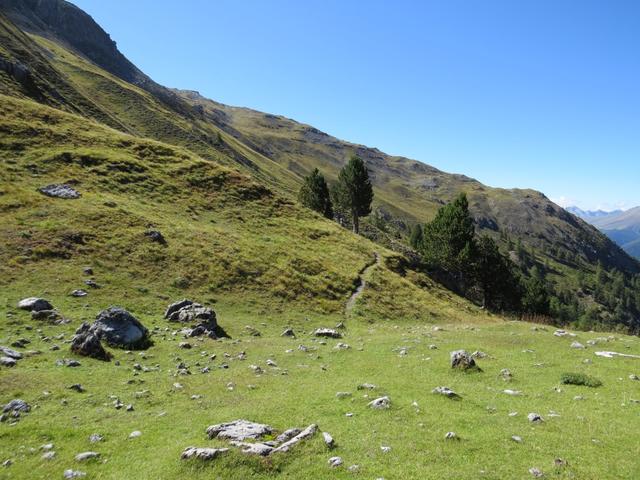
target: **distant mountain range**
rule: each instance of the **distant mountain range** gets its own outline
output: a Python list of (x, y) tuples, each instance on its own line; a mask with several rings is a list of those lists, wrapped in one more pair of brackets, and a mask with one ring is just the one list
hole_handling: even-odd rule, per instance
[(577, 207), (569, 207), (567, 210), (595, 226), (617, 243), (626, 251), (631, 255), (640, 258), (640, 206), (624, 211), (618, 210), (607, 212), (601, 210), (593, 211), (585, 211)]

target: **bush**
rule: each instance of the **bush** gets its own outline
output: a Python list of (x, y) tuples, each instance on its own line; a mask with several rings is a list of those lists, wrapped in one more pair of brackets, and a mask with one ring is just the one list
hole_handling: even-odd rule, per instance
[(602, 382), (598, 379), (594, 377), (584, 374), (578, 373), (565, 373), (561, 375), (561, 383), (566, 384), (583, 386), (594, 387), (598, 387), (602, 385)]

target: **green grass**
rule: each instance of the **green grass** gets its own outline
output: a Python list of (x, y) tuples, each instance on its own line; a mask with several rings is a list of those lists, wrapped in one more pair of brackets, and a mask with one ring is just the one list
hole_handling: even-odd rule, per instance
[[(361, 478), (441, 478), (455, 473), (455, 478), (528, 478), (528, 468), (538, 466), (551, 478), (636, 478), (640, 472), (638, 463), (640, 422), (637, 383), (626, 377), (638, 367), (635, 360), (597, 358), (591, 350), (577, 351), (549, 331), (532, 331), (529, 324), (507, 322), (437, 324), (444, 330), (434, 331), (432, 323), (348, 320), (345, 339), (353, 348), (342, 352), (334, 349), (337, 339), (323, 345), (309, 336), (314, 327), (332, 325), (343, 318), (339, 315), (321, 316), (292, 311), (277, 315), (249, 313), (235, 298), (221, 300), (217, 307), (220, 321), (234, 340), (191, 340), (196, 346), (190, 350), (178, 349), (180, 339), (163, 330), (175, 327), (160, 318), (164, 303), (157, 301), (145, 311), (122, 300), (154, 332), (154, 345), (144, 355), (111, 349), (120, 366), (81, 357), (80, 368), (55, 367), (56, 358), (76, 358), (61, 340), (49, 340), (63, 332), (68, 340), (79, 320), (92, 317), (97, 309), (91, 296), (81, 300), (53, 299), (74, 322), (67, 326), (35, 325), (24, 312), (13, 314), (0, 330), (2, 343), (27, 335), (34, 342), (26, 348), (43, 352), (21, 361), (17, 367), (0, 371), (2, 399), (23, 398), (35, 407), (16, 426), (0, 425), (0, 459), (12, 458), (15, 464), (0, 473), (15, 478), (44, 478), (60, 476), (66, 467), (87, 471), (91, 478), (115, 479), (120, 478), (353, 478), (345, 469), (330, 470), (326, 462), (333, 454), (343, 457), (346, 465), (359, 464)], [(223, 446), (223, 442), (207, 440), (205, 432), (207, 425), (242, 418), (268, 423), (278, 430), (315, 423), (332, 434), (339, 446), (329, 452), (318, 436), (288, 454), (261, 459), (234, 453), (208, 464), (180, 461), (180, 452), (187, 446)], [(581, 387), (567, 386), (557, 389), (557, 377), (571, 365), (608, 380), (596, 393), (574, 401)], [(460, 348), (485, 351), (491, 357), (478, 360), (483, 372), (471, 375), (449, 369), (449, 351)], [(640, 340), (622, 336), (607, 344), (607, 348), (640, 354)], [(365, 406), (374, 395), (389, 395), (393, 403), (389, 411), (373, 411)], [(79, 465), (72, 459), (76, 453), (92, 449), (101, 453), (103, 461)], [(458, 403), (430, 393), (438, 385), (450, 386), (463, 397)], [(40, 460), (39, 445), (53, 442), (58, 456), (52, 461)], [(109, 394), (135, 406), (135, 411), (114, 410)], [(191, 366), (191, 376), (173, 376), (179, 359)], [(366, 381), (379, 386), (366, 397), (355, 386)], [(295, 340), (278, 336), (285, 325), (291, 325), (299, 336)], [(132, 366), (137, 362), (160, 370), (135, 375)], [(546, 419), (541, 425), (529, 424), (526, 414), (538, 412)], [(105, 435), (105, 443), (90, 444), (87, 437), (94, 432)], [(65, 388), (79, 382), (88, 390), (80, 395)], [(555, 458), (567, 459), (569, 467), (557, 470), (552, 466)], [(261, 330), (261, 337), (251, 337), (243, 327), (251, 325)], [(500, 369), (509, 368), (513, 374), (512, 382), (503, 382)], [(266, 373), (257, 376), (249, 369), (249, 364), (261, 365)], [(353, 397), (340, 400), (335, 397), (336, 391), (352, 391)], [(455, 431), (462, 441), (445, 441), (447, 431)], [(501, 393), (506, 388), (522, 391), (517, 398)], [(211, 365), (211, 374), (200, 374), (197, 365)], [(27, 323), (43, 330), (40, 334), (23, 329)], [(141, 430), (142, 438), (128, 440), (131, 431)], [(298, 351), (299, 343), (318, 349), (308, 352)], [(59, 353), (48, 350), (54, 342), (63, 346)], [(266, 359), (276, 360), (278, 369), (265, 366)], [(397, 348), (407, 346), (409, 354), (400, 357)], [(247, 353), (246, 361), (234, 359), (241, 350)], [(522, 436), (523, 444), (512, 442), (511, 435)], [(380, 451), (382, 444), (393, 447), (390, 453)], [(173, 383), (180, 382), (185, 389), (175, 390)], [(135, 392), (149, 391), (138, 399)], [(583, 334), (582, 341), (596, 335)], [(218, 368), (225, 361), (230, 369)], [(207, 357), (216, 352), (216, 361)]]

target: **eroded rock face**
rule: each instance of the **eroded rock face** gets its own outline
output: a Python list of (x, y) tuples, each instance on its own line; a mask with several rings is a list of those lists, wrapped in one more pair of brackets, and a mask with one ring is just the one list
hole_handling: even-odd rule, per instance
[(111, 307), (98, 314), (95, 322), (91, 325), (90, 329), (99, 339), (103, 340), (110, 345), (125, 348), (146, 348), (150, 343), (148, 330), (130, 313), (124, 309), (119, 307)]
[(273, 430), (271, 426), (249, 421), (243, 419), (239, 419), (232, 422), (213, 425), (207, 428), (207, 433), (210, 439), (215, 438), (239, 441), (243, 441), (249, 439), (258, 439), (266, 435), (270, 434)]
[(103, 347), (98, 336), (97, 336), (88, 323), (83, 322), (76, 332), (71, 343), (71, 351), (77, 354), (106, 361), (110, 360), (111, 356)]
[(66, 184), (52, 184), (45, 186), (38, 189), (39, 192), (47, 196), (64, 199), (75, 199), (80, 198), (81, 194), (76, 190), (70, 186)]
[(225, 331), (218, 325), (215, 312), (210, 308), (187, 299), (183, 299), (170, 305), (167, 309), (164, 316), (170, 321), (179, 323), (190, 324), (189, 328), (184, 331), (189, 336), (198, 336), (205, 335), (211, 338), (229, 337)]
[(36, 312), (46, 310), (53, 310), (54, 308), (49, 301), (42, 298), (36, 297), (30, 297), (22, 300), (18, 303), (18, 308), (32, 312)]

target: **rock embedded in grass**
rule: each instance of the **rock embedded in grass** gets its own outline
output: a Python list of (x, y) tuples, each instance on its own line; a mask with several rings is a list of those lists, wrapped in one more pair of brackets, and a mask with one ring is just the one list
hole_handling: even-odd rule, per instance
[(84, 462), (90, 460), (96, 459), (100, 457), (100, 453), (92, 451), (86, 451), (88, 452), (84, 452), (80, 453), (75, 456), (75, 460), (79, 462)]
[(330, 449), (334, 448), (335, 444), (335, 442), (332, 436), (327, 432), (322, 432), (323, 440), (326, 446)]
[(76, 199), (80, 198), (81, 194), (71, 186), (67, 184), (52, 184), (42, 187), (38, 188), (38, 192), (50, 197), (64, 199)]
[(49, 301), (42, 298), (36, 297), (30, 297), (21, 300), (18, 304), (18, 308), (32, 312), (36, 311), (34, 312), (45, 310), (53, 310), (54, 308)]
[(290, 337), (295, 338), (296, 335), (295, 334), (294, 330), (291, 328), (286, 328), (281, 334), (282, 337)]
[(342, 333), (341, 333), (334, 329), (326, 328), (317, 328), (313, 333), (314, 336), (319, 337), (335, 338), (336, 339), (342, 338)]
[(544, 421), (543, 417), (540, 414), (532, 412), (533, 413), (529, 413), (527, 417), (529, 421), (529, 422), (536, 423), (540, 423)]
[(249, 439), (258, 439), (266, 435), (271, 434), (273, 430), (271, 426), (249, 421), (243, 419), (239, 419), (231, 422), (213, 425), (208, 427), (206, 431), (207, 434), (210, 439), (216, 438), (229, 440), (242, 441)]
[(150, 342), (148, 329), (136, 318), (126, 310), (120, 307), (109, 307), (98, 314), (95, 321), (90, 328), (99, 338), (110, 345), (122, 348), (144, 348), (149, 346)]
[(388, 396), (384, 396), (375, 399), (367, 404), (369, 407), (375, 409), (386, 409), (390, 408), (391, 402), (389, 397)]
[(274, 449), (274, 447), (258, 442), (253, 443), (237, 441), (230, 441), (229, 443), (234, 446), (240, 448), (242, 453), (254, 455), (264, 456), (268, 456)]
[(80, 327), (76, 330), (75, 334), (71, 341), (71, 351), (76, 354), (93, 358), (100, 360), (107, 361), (111, 360), (111, 354), (106, 351), (102, 345), (99, 337), (87, 322), (83, 322)]
[(211, 308), (207, 307), (188, 299), (183, 299), (168, 306), (163, 317), (172, 322), (176, 322), (184, 324), (190, 324), (190, 327), (183, 330), (186, 335), (192, 337), (205, 335), (213, 339), (228, 337), (225, 331), (218, 324), (215, 312)]
[(280, 452), (286, 452), (290, 450), (294, 446), (300, 442), (309, 438), (316, 433), (318, 428), (316, 424), (312, 424), (307, 427), (295, 436), (278, 447), (273, 450), (273, 453)]
[(450, 352), (450, 362), (451, 368), (456, 369), (466, 370), (479, 369), (473, 357), (469, 353), (464, 350), (458, 350)]
[(208, 448), (188, 447), (181, 453), (181, 459), (191, 459), (212, 460), (225, 453), (230, 450), (227, 448)]
[(341, 457), (337, 456), (333, 457), (331, 457), (328, 461), (329, 466), (333, 468), (335, 468), (341, 466), (343, 463), (343, 461)]
[(438, 386), (432, 390), (432, 393), (439, 394), (447, 397), (453, 399), (461, 399), (461, 396), (459, 395), (454, 391), (448, 387), (444, 386)]
[(65, 469), (67, 470), (64, 470), (63, 475), (65, 479), (72, 479), (81, 478), (86, 476), (85, 472), (69, 469)]

